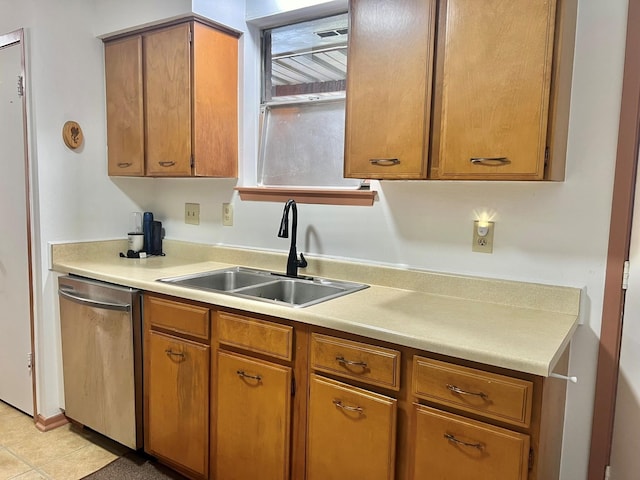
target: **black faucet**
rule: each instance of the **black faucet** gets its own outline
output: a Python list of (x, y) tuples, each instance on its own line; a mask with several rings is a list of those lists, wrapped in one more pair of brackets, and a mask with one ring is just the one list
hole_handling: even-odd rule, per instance
[(290, 248), (287, 261), (286, 274), (288, 276), (296, 277), (298, 267), (303, 268), (307, 266), (307, 262), (301, 252), (300, 259), (298, 261), (296, 248), (297, 228), (297, 209), (295, 200), (289, 199), (285, 204), (278, 235), (281, 238), (288, 238), (288, 214), (290, 209), (292, 209), (292, 231)]

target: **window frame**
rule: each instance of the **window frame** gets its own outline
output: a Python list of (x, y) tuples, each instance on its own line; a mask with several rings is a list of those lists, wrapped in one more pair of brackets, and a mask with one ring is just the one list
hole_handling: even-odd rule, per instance
[[(293, 186), (250, 186), (236, 187), (241, 199), (249, 201), (275, 201), (280, 202), (292, 198), (301, 203), (372, 206), (376, 197), (376, 192), (370, 189), (368, 181), (363, 180), (359, 188), (343, 188), (332, 186), (297, 187)], [(297, 21), (288, 22), (281, 25), (261, 29), (261, 37), (260, 60), (261, 69), (259, 114), (262, 115), (263, 105), (270, 104), (291, 103), (291, 99), (273, 100), (271, 96), (272, 88), (271, 66), (272, 62), (271, 51), (272, 47), (271, 38), (271, 33), (274, 29), (344, 14), (346, 12), (338, 12), (331, 15), (324, 15)], [(344, 82), (344, 90), (340, 90), (338, 94), (346, 95), (346, 78), (340, 82)], [(259, 128), (258, 141), (262, 143), (262, 128)], [(309, 93), (310, 98), (318, 93)], [(256, 174), (260, 164), (256, 163)], [(299, 91), (300, 96), (308, 93)]]

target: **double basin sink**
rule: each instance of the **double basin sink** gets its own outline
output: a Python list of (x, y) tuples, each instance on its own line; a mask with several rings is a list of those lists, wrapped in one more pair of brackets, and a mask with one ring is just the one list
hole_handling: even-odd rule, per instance
[(183, 287), (217, 292), (245, 298), (300, 308), (309, 306), (361, 290), (367, 288), (367, 284), (308, 277), (289, 277), (279, 273), (243, 267), (233, 267), (225, 269), (176, 277), (164, 278), (159, 281)]

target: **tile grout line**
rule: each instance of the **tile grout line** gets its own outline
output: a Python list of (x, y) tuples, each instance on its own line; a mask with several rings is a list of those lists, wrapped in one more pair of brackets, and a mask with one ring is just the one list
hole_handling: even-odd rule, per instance
[(12, 456), (29, 467), (31, 467), (25, 471), (12, 476), (7, 479), (8, 480), (14, 479), (26, 474), (34, 471), (41, 475), (45, 480), (49, 480), (52, 478), (43, 472), (37, 467), (32, 464), (28, 461), (15, 453), (8, 447), (0, 444), (0, 449), (2, 449), (9, 453)]
[[(30, 469), (13, 476), (8, 479), (0, 476), (0, 480), (19, 479), (22, 475), (26, 475), (35, 473), (41, 476), (43, 480), (55, 480), (55, 477), (47, 473), (44, 469), (57, 462), (65, 465), (65, 458), (78, 454), (89, 447), (94, 446), (106, 451), (115, 456), (114, 460), (121, 455), (102, 445), (102, 442), (80, 432), (70, 432), (84, 440), (84, 444), (70, 450), (65, 450), (63, 455), (53, 451), (55, 456), (44, 461), (44, 463), (36, 463), (13, 450), (12, 447), (6, 444), (6, 438), (0, 442), (0, 452), (4, 451)], [(3, 432), (2, 425), (9, 425), (10, 420), (15, 418), (19, 420), (24, 414), (27, 418), (29, 416), (20, 411), (20, 415), (15, 414), (19, 411), (1, 401), (0, 402), (0, 439), (3, 433), (11, 431), (10, 429)], [(31, 429), (25, 424), (25, 437), (24, 439), (20, 439), (16, 446), (29, 445), (38, 435), (46, 435), (47, 432), (41, 432), (35, 429)], [(104, 464), (94, 470), (98, 470), (104, 466)], [(67, 477), (64, 478), (67, 480), (74, 480)], [(88, 449), (86, 453), (91, 453)], [(83, 474), (86, 475), (94, 471)]]

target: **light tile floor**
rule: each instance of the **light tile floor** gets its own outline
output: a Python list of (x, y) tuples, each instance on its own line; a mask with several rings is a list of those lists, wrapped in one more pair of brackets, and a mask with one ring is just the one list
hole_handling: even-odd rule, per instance
[(69, 424), (46, 432), (40, 432), (35, 426), (32, 418), (8, 405), (0, 401), (0, 480), (77, 480), (101, 468), (123, 454), (128, 449), (92, 431), (80, 429)]

